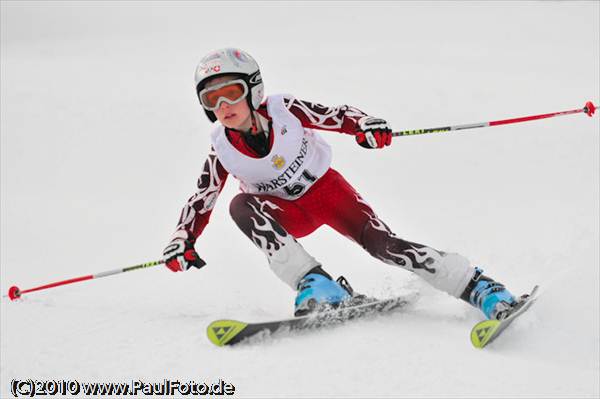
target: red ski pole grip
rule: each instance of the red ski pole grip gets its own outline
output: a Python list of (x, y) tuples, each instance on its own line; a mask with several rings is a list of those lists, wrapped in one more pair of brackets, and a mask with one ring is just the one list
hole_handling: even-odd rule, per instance
[(587, 101), (583, 109), (585, 113), (589, 116), (592, 117), (596, 109), (596, 108), (592, 102), (591, 101)]
[(13, 286), (9, 288), (8, 295), (10, 299), (10, 300), (14, 300), (20, 298), (21, 296), (20, 290), (17, 286)]

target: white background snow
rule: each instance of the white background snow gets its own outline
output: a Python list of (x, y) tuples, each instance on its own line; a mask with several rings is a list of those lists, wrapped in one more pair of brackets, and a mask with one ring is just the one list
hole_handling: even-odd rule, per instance
[[(278, 336), (258, 344), (219, 349), (206, 340), (205, 327), (214, 319), (270, 320), (291, 315), (295, 294), (272, 274), (264, 257), (237, 228), (228, 215), (228, 204), (239, 188), (231, 177), (196, 248), (209, 264), (204, 269), (174, 274), (162, 266), (34, 293), (15, 303), (1, 297), (1, 397), (8, 397), (10, 380), (18, 378), (161, 382), (163, 378), (212, 382), (221, 378), (235, 385), (238, 397), (598, 397), (600, 392), (599, 261), (599, 118), (579, 115), (455, 133), (398, 138), (384, 151), (360, 149), (349, 135), (322, 133), (334, 149), (334, 167), (341, 171), (400, 237), (463, 254), (519, 295), (539, 283), (544, 291), (538, 303), (498, 340), (483, 351), (471, 348), (469, 330), (482, 314), (464, 303), (432, 289), (407, 272), (380, 263), (350, 241), (325, 226), (300, 242), (334, 275), (344, 274), (358, 291), (384, 297), (413, 290), (421, 291), (420, 303), (408, 311), (314, 333)], [(194, 96), (193, 71), (201, 56), (213, 49), (235, 45), (246, 50), (259, 61), (268, 94), (284, 92), (329, 105), (350, 104), (388, 120), (396, 130), (485, 121), (582, 107), (587, 100), (600, 101), (600, 11), (599, 2), (205, 2), (1, 2), (1, 292), (16, 284), (23, 289), (59, 280), (159, 259), (188, 197), (192, 194), (208, 150), (210, 125)]]

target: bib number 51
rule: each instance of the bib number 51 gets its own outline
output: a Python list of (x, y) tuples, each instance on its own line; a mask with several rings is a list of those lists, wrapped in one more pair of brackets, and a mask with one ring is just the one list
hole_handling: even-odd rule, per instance
[[(316, 176), (312, 175), (308, 170), (304, 170), (301, 175), (297, 181), (284, 187), (283, 188), (290, 197), (296, 197), (303, 193), (307, 186), (311, 185), (317, 180)], [(306, 183), (303, 183), (302, 180), (306, 180)]]

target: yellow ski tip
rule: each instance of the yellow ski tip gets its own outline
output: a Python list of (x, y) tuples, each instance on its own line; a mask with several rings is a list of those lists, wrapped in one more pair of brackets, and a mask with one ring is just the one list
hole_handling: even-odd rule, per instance
[(477, 348), (482, 348), (486, 345), (493, 334), (500, 325), (500, 321), (496, 320), (486, 320), (479, 323), (474, 326), (471, 332), (471, 341), (473, 345)]
[(207, 335), (210, 341), (214, 344), (218, 346), (224, 346), (248, 325), (245, 323), (233, 320), (218, 320), (211, 323), (207, 328)]

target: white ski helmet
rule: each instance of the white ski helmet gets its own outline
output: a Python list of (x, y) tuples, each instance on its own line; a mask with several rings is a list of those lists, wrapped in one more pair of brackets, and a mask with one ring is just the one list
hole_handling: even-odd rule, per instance
[[(244, 80), (248, 87), (249, 92), (246, 98), (249, 106), (253, 110), (257, 110), (262, 101), (264, 96), (264, 88), (258, 64), (250, 55), (242, 50), (235, 48), (225, 48), (214, 51), (203, 57), (196, 68), (195, 75), (196, 92), (199, 98), (200, 91), (204, 89), (206, 82), (211, 78), (224, 75), (232, 75), (240, 78)], [(213, 112), (203, 109), (212, 123), (217, 119)]]

